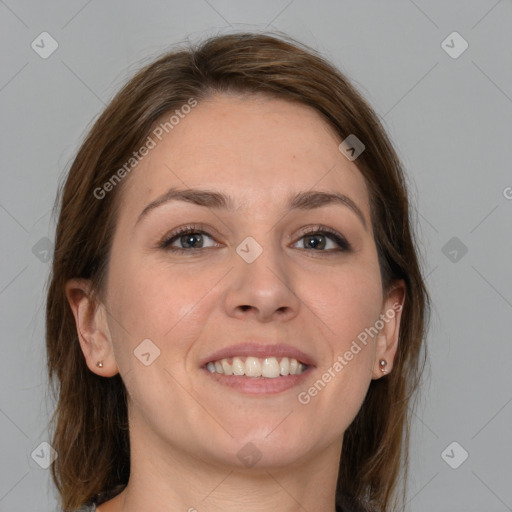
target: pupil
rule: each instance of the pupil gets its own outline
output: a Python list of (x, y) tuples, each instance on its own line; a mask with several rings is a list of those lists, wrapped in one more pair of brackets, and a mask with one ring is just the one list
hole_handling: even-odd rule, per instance
[[(310, 247), (315, 248), (319, 247), (324, 249), (325, 245), (325, 240), (322, 235), (308, 235), (306, 238), (306, 242)], [(322, 241), (318, 242), (318, 238), (319, 238), (322, 237)]]
[(187, 246), (188, 246), (189, 243), (193, 248), (197, 248), (202, 246), (202, 243), (198, 243), (197, 247), (194, 244), (197, 240), (200, 235), (194, 234), (187, 234), (182, 237), (182, 245)]

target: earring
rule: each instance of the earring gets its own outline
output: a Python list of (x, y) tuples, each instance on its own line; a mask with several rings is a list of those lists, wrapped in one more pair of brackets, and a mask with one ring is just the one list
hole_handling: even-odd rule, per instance
[(379, 362), (380, 367), (381, 371), (385, 374), (389, 371), (385, 369), (386, 364), (387, 366), (387, 361), (383, 359), (382, 358)]
[(103, 362), (102, 361), (98, 361), (100, 362), (97, 362), (96, 366), (100, 368), (104, 367), (103, 366)]

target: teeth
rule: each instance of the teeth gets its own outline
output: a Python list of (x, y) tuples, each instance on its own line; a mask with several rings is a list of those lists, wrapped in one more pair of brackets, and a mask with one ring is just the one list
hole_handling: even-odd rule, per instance
[(232, 368), (227, 361), (227, 360), (224, 359), (221, 361), (223, 372), (226, 375), (232, 375), (233, 371), (232, 372)]
[(289, 359), (286, 357), (282, 359), (280, 363), (280, 374), (284, 376), (289, 375), (290, 371), (290, 368)]
[(247, 357), (245, 364), (245, 375), (251, 377), (257, 377), (261, 376), (261, 365), (259, 359), (255, 357)]
[[(245, 364), (240, 358), (236, 357), (233, 360), (232, 366), (233, 374), (239, 376), (245, 375)], [(227, 361), (226, 358), (222, 360), (227, 362)]]
[(206, 368), (212, 373), (217, 373), (227, 375), (254, 377), (275, 378), (288, 375), (297, 375), (303, 373), (307, 367), (302, 363), (293, 358), (284, 357), (279, 361), (274, 357), (269, 357), (261, 359), (251, 356), (244, 359), (240, 357), (234, 357), (231, 364), (227, 359), (207, 363)]
[(280, 376), (280, 367), (277, 359), (272, 357), (273, 358), (265, 358), (261, 371), (261, 376), (268, 378), (275, 378)]

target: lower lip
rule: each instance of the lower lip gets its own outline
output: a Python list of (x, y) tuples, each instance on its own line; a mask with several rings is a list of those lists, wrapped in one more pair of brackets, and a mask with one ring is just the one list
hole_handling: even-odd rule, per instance
[(250, 394), (274, 394), (282, 392), (292, 388), (302, 383), (312, 369), (312, 367), (308, 367), (302, 374), (282, 376), (274, 378), (236, 376), (230, 376), (209, 372), (206, 368), (204, 371), (218, 383), (235, 389), (243, 393)]

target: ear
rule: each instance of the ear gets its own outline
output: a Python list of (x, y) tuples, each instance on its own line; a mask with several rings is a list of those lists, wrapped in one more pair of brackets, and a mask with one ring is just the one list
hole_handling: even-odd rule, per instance
[[(90, 281), (85, 279), (72, 279), (66, 282), (65, 292), (74, 316), (79, 340), (87, 365), (92, 372), (104, 377), (110, 377), (119, 373), (112, 347), (112, 341), (107, 319), (107, 312), (104, 305), (95, 302), (92, 298)], [(103, 367), (97, 366), (100, 361)]]
[[(384, 298), (383, 305), (379, 319), (384, 324), (381, 329), (377, 337), (374, 366), (373, 370), (372, 379), (378, 379), (390, 373), (393, 367), (393, 363), (398, 347), (401, 317), (405, 299), (405, 284), (403, 280), (396, 281)], [(385, 360), (387, 364), (383, 367), (380, 366), (380, 360)], [(382, 367), (387, 371), (384, 374)]]

